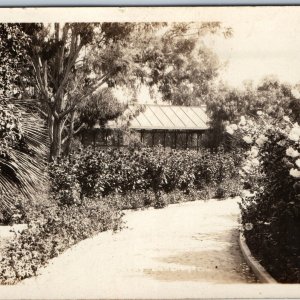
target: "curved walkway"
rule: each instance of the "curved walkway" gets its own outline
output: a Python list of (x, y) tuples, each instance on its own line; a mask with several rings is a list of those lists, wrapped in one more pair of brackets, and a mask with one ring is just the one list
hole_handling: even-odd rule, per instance
[(125, 217), (127, 227), (117, 233), (106, 232), (81, 242), (53, 260), (47, 268), (43, 269), (40, 276), (26, 280), (16, 286), (0, 286), (0, 298), (20, 297), (25, 298), (85, 298), (89, 297), (98, 298), (122, 298), (191, 297), (199, 295), (199, 290), (196, 295), (194, 291), (204, 284), (252, 283), (256, 281), (243, 260), (238, 244), (238, 210), (237, 199), (228, 199), (223, 201), (211, 200), (176, 204), (160, 210), (151, 209), (140, 211), (127, 211)]

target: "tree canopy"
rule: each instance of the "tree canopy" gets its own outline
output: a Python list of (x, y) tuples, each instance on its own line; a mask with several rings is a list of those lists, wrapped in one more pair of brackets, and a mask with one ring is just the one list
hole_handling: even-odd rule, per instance
[(78, 118), (81, 124), (87, 124), (88, 127), (91, 128), (96, 124), (104, 126), (108, 120), (115, 119), (123, 113), (125, 109), (125, 105), (122, 105), (115, 97), (112, 92), (110, 88), (104, 88), (99, 91), (91, 95), (89, 99), (79, 106), (78, 113), (79, 114)]
[(156, 86), (161, 94), (164, 101), (168, 101), (176, 105), (198, 105), (202, 103), (209, 93), (214, 79), (215, 79), (221, 66), (218, 58), (211, 49), (205, 46), (203, 39), (205, 35), (222, 33), (226, 37), (230, 37), (232, 33), (230, 28), (223, 27), (221, 23), (217, 22), (204, 22), (202, 23), (175, 23), (170, 25), (162, 35), (154, 37), (152, 41), (142, 53), (142, 60), (148, 77), (147, 79), (150, 86)]
[[(50, 143), (50, 160), (62, 155), (63, 143), (71, 139), (75, 131), (74, 124), (79, 121), (77, 113), (81, 106), (81, 115), (85, 103), (95, 100), (94, 113), (99, 113), (99, 121), (103, 113), (97, 106), (101, 104), (97, 99), (100, 94), (108, 96), (107, 91), (99, 92), (99, 90), (124, 85), (136, 91), (141, 83), (145, 84), (161, 93), (163, 100), (180, 105), (188, 105), (199, 104), (209, 94), (210, 86), (217, 74), (220, 67), (218, 60), (214, 53), (203, 44), (202, 39), (205, 35), (221, 33), (226, 37), (231, 36), (231, 29), (222, 27), (220, 22), (204, 22), (202, 23), (176, 23), (172, 24), (160, 23), (66, 23), (44, 24), (40, 23), (7, 25), (5, 32), (15, 31), (12, 40), (22, 51), (17, 50), (15, 54), (22, 53), (22, 57), (18, 56), (18, 63), (26, 59), (21, 65), (26, 67), (34, 98), (41, 113), (47, 120)], [(6, 32), (6, 43), (11, 43), (9, 37)], [(13, 64), (12, 71), (19, 72)], [(19, 36), (23, 38), (17, 42)], [(13, 52), (7, 54), (14, 56)], [(106, 102), (104, 110), (108, 107)]]
[(264, 111), (266, 113), (275, 118), (282, 117), (285, 115), (289, 116), (296, 120), (298, 116), (293, 107), (297, 101), (292, 92), (293, 88), (291, 85), (281, 82), (275, 77), (269, 76), (262, 79), (256, 87), (252, 82), (245, 83), (243, 87), (239, 89), (235, 88), (231, 88), (225, 85), (221, 85), (212, 93), (210, 98), (207, 102), (208, 108), (215, 119), (226, 121), (235, 122), (243, 115), (255, 115), (258, 110)]

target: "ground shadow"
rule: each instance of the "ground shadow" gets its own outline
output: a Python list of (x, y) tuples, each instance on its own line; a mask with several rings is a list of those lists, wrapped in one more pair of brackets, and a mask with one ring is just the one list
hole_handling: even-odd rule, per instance
[[(217, 241), (220, 245), (220, 250), (214, 249), (201, 249), (199, 244), (199, 251), (178, 252), (177, 254), (166, 257), (160, 257), (156, 259), (166, 264), (162, 270), (144, 270), (144, 273), (158, 280), (173, 281), (199, 281), (215, 283), (255, 283), (256, 281), (254, 276), (245, 263), (239, 248), (238, 239), (239, 233), (237, 229), (230, 229), (223, 232), (209, 233), (209, 239)], [(199, 241), (199, 243), (207, 238), (208, 234), (200, 234), (193, 237)]]

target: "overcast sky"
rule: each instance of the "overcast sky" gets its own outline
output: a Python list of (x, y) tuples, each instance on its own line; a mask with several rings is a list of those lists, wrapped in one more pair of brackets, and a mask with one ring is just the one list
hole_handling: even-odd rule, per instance
[(235, 13), (223, 15), (219, 18), (226, 25), (232, 27), (233, 31), (233, 37), (228, 39), (213, 36), (209, 39), (209, 43), (222, 61), (227, 61), (228, 65), (221, 73), (220, 78), (226, 81), (233, 86), (240, 86), (244, 80), (253, 80), (256, 82), (266, 75), (273, 74), (283, 81), (294, 84), (300, 82), (300, 16), (299, 9), (293, 12), (293, 10), (286, 10), (273, 12), (261, 11), (252, 9), (244, 10), (241, 9), (239, 14), (235, 9)]

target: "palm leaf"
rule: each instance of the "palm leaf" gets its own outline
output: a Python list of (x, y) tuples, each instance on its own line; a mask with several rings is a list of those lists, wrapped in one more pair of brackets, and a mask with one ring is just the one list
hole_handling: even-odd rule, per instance
[[(16, 195), (21, 194), (25, 197), (31, 199), (35, 198), (38, 190), (45, 186), (46, 180), (46, 174), (45, 170), (46, 162), (46, 156), (48, 148), (48, 142), (47, 131), (44, 123), (34, 111), (30, 111), (28, 107), (22, 108), (22, 102), (12, 101), (13, 107), (9, 106), (10, 101), (5, 100), (0, 103), (6, 110), (12, 109), (12, 112), (18, 112), (19, 123), (18, 128), (21, 138), (17, 141), (12, 141), (8, 148), (5, 143), (4, 139), (0, 140), (0, 150), (3, 142), (5, 155), (0, 151), (0, 211), (13, 209)], [(0, 120), (1, 122), (1, 113)]]

